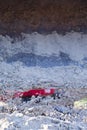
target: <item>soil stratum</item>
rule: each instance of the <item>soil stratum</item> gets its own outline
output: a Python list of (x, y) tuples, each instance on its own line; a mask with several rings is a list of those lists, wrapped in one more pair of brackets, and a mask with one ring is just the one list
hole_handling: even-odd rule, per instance
[(13, 35), (17, 35), (21, 33), (22, 32), (28, 33), (35, 32), (35, 31), (41, 33), (51, 33), (52, 31), (56, 31), (59, 33), (63, 33), (68, 32), (73, 30), (78, 32), (82, 32), (86, 33), (87, 31), (87, 1), (83, 0), (43, 0), (45, 1), (40, 0), (34, 1), (36, 0), (14, 0), (16, 1), (10, 0), (0, 0), (0, 34), (6, 35), (5, 34)]

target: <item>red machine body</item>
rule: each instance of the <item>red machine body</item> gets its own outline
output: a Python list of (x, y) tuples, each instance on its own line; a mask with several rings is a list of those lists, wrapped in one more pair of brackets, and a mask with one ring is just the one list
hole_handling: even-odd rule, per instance
[(35, 97), (40, 96), (44, 96), (53, 95), (55, 93), (55, 89), (32, 89), (23, 93), (22, 97), (28, 97), (37, 96)]
[(40, 89), (33, 89), (23, 92), (16, 92), (13, 97), (15, 98), (18, 97), (24, 98), (28, 97), (31, 98), (32, 96), (36, 96), (34, 97), (40, 96), (44, 97), (45, 96), (49, 96), (50, 95), (51, 96), (55, 94), (56, 93), (56, 89), (52, 88), (48, 89), (38, 88)]

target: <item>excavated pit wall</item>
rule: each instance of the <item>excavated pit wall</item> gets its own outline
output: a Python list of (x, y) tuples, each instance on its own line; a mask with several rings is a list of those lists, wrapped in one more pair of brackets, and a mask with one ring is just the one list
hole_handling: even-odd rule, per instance
[(77, 32), (82, 32), (86, 33), (87, 31), (87, 1), (83, 0), (44, 0), (45, 1), (40, 0), (34, 1), (36, 0), (25, 0), (27, 1), (21, 0), (14, 0), (16, 1), (8, 0), (0, 0), (0, 34), (5, 35), (7, 34), (14, 37), (15, 36), (17, 36), (21, 34), (21, 32), (30, 33), (34, 32), (45, 33), (51, 33), (52, 31), (56, 31), (59, 33), (65, 34), (65, 33), (73, 30)]

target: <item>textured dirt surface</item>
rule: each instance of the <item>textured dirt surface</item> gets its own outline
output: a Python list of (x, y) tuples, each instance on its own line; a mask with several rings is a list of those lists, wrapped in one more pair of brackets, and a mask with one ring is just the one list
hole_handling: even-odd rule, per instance
[(69, 0), (43, 0), (45, 1), (40, 0), (34, 1), (36, 0), (25, 0), (27, 1), (21, 0), (14, 0), (16, 1), (8, 0), (0, 0), (0, 34), (5, 34), (16, 35), (21, 33), (22, 32), (30, 33), (34, 31), (38, 31), (40, 33), (51, 33), (51, 32), (56, 30), (57, 32), (62, 33), (64, 34), (65, 32), (70, 31), (72, 30), (77, 31), (87, 32), (87, 1), (83, 0), (75, 0), (77, 1)]
[[(59, 100), (57, 97), (55, 100), (51, 97), (47, 97), (43, 99), (42, 100), (39, 96), (37, 99), (33, 97), (32, 98), (30, 101), (26, 102), (21, 102), (21, 100), (19, 98), (12, 100), (8, 98), (8, 100), (4, 102), (2, 101), (0, 101), (0, 126), (1, 130), (8, 130), (19, 129), (17, 130), (25, 129), (40, 130), (38, 129), (45, 130), (47, 127), (48, 129), (49, 130), (54, 130), (52, 129), (59, 130), (87, 130), (87, 103), (85, 106), (78, 108), (74, 107), (74, 102), (87, 96), (87, 88), (68, 88), (64, 87), (62, 92), (63, 92)], [(44, 127), (43, 129), (42, 127), (45, 123), (46, 127), (46, 128)], [(32, 125), (32, 121), (33, 123), (35, 125)], [(62, 91), (62, 88), (58, 88), (61, 89)], [(39, 101), (40, 98), (40, 103)], [(27, 122), (27, 126), (26, 124)]]

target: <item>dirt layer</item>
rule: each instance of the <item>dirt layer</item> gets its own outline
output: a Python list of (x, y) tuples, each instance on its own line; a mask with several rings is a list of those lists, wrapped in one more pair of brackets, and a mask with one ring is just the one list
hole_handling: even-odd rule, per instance
[(27, 1), (21, 0), (14, 0), (16, 1), (10, 0), (0, 0), (0, 34), (7, 35), (5, 34), (13, 35), (13, 36), (21, 34), (21, 32), (30, 33), (37, 31), (37, 32), (42, 33), (51, 33), (52, 31), (56, 31), (59, 33), (65, 34), (67, 32), (74, 30), (74, 31), (87, 33), (87, 1), (85, 0), (45, 0), (44, 1), (40, 0), (34, 1), (36, 0), (25, 0)]

